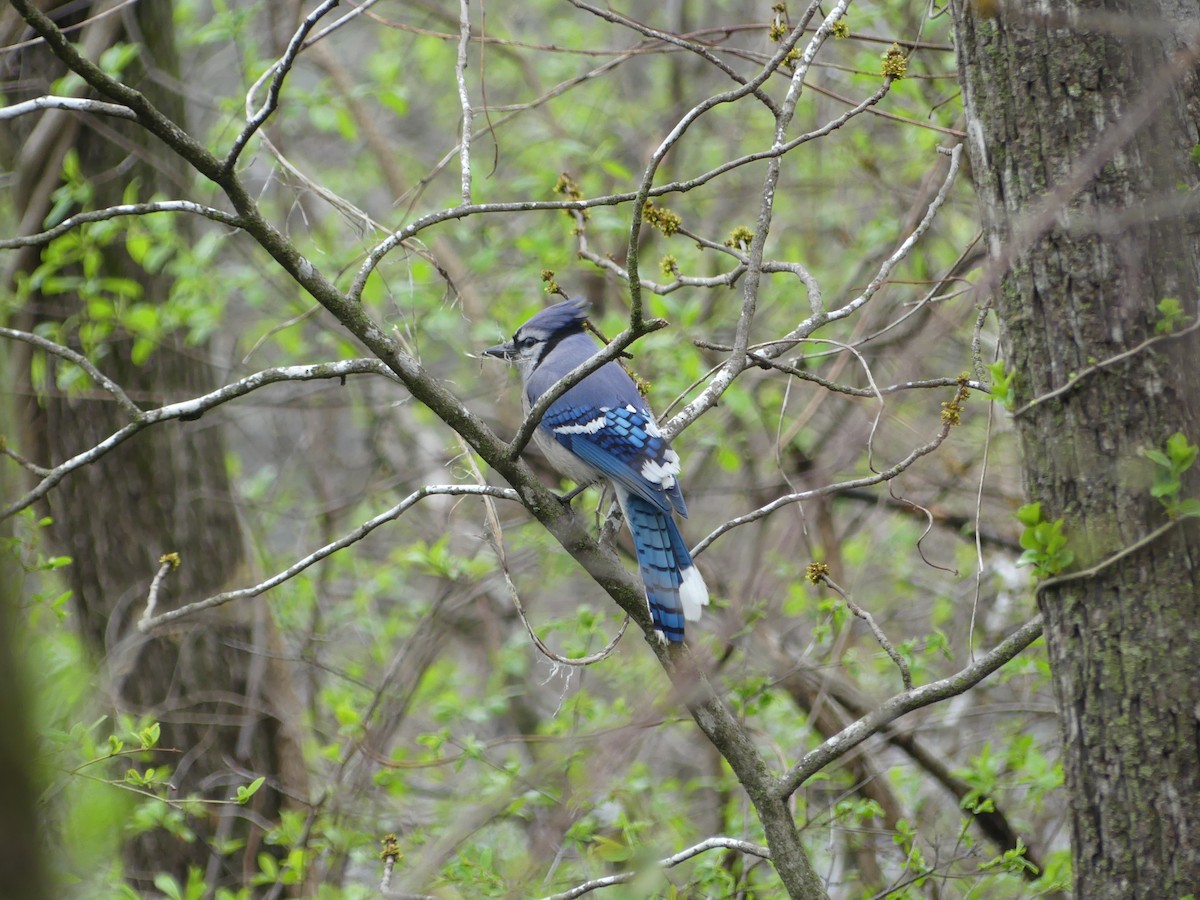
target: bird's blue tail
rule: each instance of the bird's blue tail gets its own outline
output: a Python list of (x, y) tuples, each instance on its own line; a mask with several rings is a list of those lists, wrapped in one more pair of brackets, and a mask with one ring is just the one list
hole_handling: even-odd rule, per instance
[(654, 624), (670, 642), (683, 642), (685, 618), (698, 619), (700, 607), (708, 602), (707, 589), (695, 568), (686, 545), (671, 515), (636, 494), (626, 493), (623, 505), (633, 539), (640, 570)]

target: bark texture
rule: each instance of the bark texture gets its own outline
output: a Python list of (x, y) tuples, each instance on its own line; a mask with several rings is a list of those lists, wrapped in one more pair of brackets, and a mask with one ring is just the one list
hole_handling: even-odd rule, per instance
[[(126, 846), (127, 873), (133, 882), (147, 889), (156, 873), (166, 871), (185, 883), (189, 866), (201, 868), (209, 885), (242, 886), (256, 870), (264, 830), (277, 820), (286, 795), (304, 795), (304, 771), (294, 731), (299, 716), (272, 623), (261, 603), (228, 607), (207, 618), (190, 620), (173, 632), (145, 639), (135, 629), (161, 554), (178, 551), (183, 565), (165, 580), (158, 610), (206, 596), (245, 578), (243, 540), (225, 467), (225, 448), (219, 424), (207, 419), (151, 429), (63, 481), (47, 499), (54, 540), (73, 561), (67, 570), (80, 629), (104, 667), (114, 707), (162, 723), (160, 765), (170, 767), (178, 794), (225, 800), (260, 774), (269, 780), (246, 808), (221, 806), (186, 823), (197, 837), (189, 842), (160, 829), (139, 835)], [(0, 152), (13, 172), (22, 233), (38, 232), (51, 206), (67, 152), (77, 152), (97, 208), (118, 203), (131, 179), (140, 182), (140, 201), (159, 191), (177, 197), (187, 177), (172, 156), (148, 149), (146, 132), (130, 123), (54, 111), (21, 120)], [(48, 358), (46, 383), (31, 384), (28, 354), (18, 381), (27, 454), (44, 463), (58, 463), (101, 441), (128, 421), (124, 412), (101, 390), (61, 391), (55, 387), (56, 359)], [(178, 121), (183, 121), (170, 2), (141, 3), (82, 27), (76, 34), (85, 54), (94, 59), (118, 41), (139, 45), (139, 56), (122, 75)], [(147, 362), (132, 361), (132, 338), (118, 328), (107, 340), (98, 366), (145, 408), (193, 396), (214, 387), (205, 347), (186, 344), (184, 333), (168, 335)], [(61, 64), (43, 47), (35, 46), (7, 61), (4, 92), (13, 101), (50, 92), (47, 83), (63, 74)], [(19, 328), (64, 321), (74, 343), (88, 314), (78, 295), (33, 293)], [(165, 302), (172, 286), (168, 275), (142, 270), (118, 241), (104, 248), (103, 276), (137, 280), (149, 302)], [(94, 9), (89, 3), (42, 4), (64, 26), (84, 21)], [(9, 8), (0, 31), (13, 40), (32, 36)], [(10, 277), (33, 270), (40, 262), (38, 250), (20, 253)], [(245, 850), (222, 856), (213, 847), (236, 838)]]
[[(1196, 332), (1160, 342), (1085, 376), (1066, 392), (1023, 409), (1030, 401), (1066, 385), (1071, 378), (1155, 336), (1159, 300), (1175, 297), (1194, 322), (1200, 278), (1200, 222), (1181, 211), (1180, 199), (1196, 192), (1200, 170), (1189, 154), (1200, 141), (1200, 90), (1197, 77), (1199, 5), (1195, 0), (1110, 0), (1090, 3), (1022, 4), (954, 0), (955, 30), (974, 178), (996, 271), (987, 281), (1000, 317), (1004, 360), (1017, 374), (1016, 414), (1028, 497), (1041, 502), (1047, 519), (1063, 517), (1076, 559), (1068, 571), (1086, 569), (1129, 547), (1168, 521), (1162, 505), (1149, 494), (1152, 466), (1138, 451), (1160, 447), (1177, 429), (1198, 442)], [(1048, 587), (1039, 596), (1063, 727), (1065, 777), (1070, 796), (1075, 896), (1092, 900), (1184, 897), (1200, 886), (1200, 671), (1195, 659), (1200, 633), (1196, 602), (1200, 578), (1200, 542), (1194, 522), (1186, 522), (1094, 575)], [(1188, 473), (1183, 496), (1197, 496), (1195, 473)]]

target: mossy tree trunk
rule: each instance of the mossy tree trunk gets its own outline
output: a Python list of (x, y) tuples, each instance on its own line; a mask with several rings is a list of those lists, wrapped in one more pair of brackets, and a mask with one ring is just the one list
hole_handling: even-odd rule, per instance
[[(1195, 37), (1200, 11), (1198, 0), (1035, 4), (954, 0), (955, 31), (973, 171), (995, 275), (985, 278), (1001, 322), (1003, 359), (1016, 374), (1015, 412), (1029, 500), (1041, 501), (1046, 518), (1063, 517), (1075, 559), (1066, 573), (1095, 566), (1171, 521), (1150, 490), (1153, 466), (1140, 451), (1161, 447), (1176, 430), (1200, 443), (1196, 332), (1161, 340), (1110, 365), (1090, 369), (1155, 337), (1163, 298), (1177, 299), (1187, 317), (1175, 331), (1196, 320), (1200, 269), (1200, 221), (1179, 203), (1199, 190), (1200, 170), (1190, 153), (1200, 141), (1200, 104)], [(1200, 886), (1200, 632), (1200, 537), (1194, 521), (1186, 521), (1089, 577), (1060, 581), (1038, 593), (1063, 726), (1065, 776), (1070, 798), (1075, 896), (1089, 900), (1184, 897)], [(1027, 405), (1079, 376), (1079, 382), (1059, 395)], [(1184, 480), (1184, 497), (1199, 494), (1192, 472)]]
[[(177, 797), (198, 796), (224, 801), (259, 774), (268, 781), (245, 809), (224, 804), (186, 822), (194, 841), (157, 829), (139, 835), (126, 846), (126, 870), (132, 882), (148, 889), (155, 873), (166, 871), (185, 882), (189, 866), (204, 871), (209, 886), (246, 886), (263, 846), (263, 829), (278, 821), (285, 796), (304, 796), (304, 771), (295, 732), (299, 719), (270, 618), (259, 602), (227, 608), (159, 636), (144, 638), (135, 630), (162, 553), (179, 552), (183, 565), (165, 580), (158, 609), (200, 598), (247, 579), (242, 538), (228, 477), (221, 427), (209, 418), (150, 429), (65, 480), (46, 498), (54, 539), (73, 562), (67, 570), (81, 630), (99, 660), (118, 709), (161, 722), (162, 764), (172, 769)], [(13, 174), (23, 233), (39, 232), (53, 203), (66, 154), (76, 152), (97, 209), (122, 202), (122, 190), (136, 178), (143, 202), (156, 192), (179, 197), (187, 177), (171, 155), (158, 152), (143, 130), (129, 123), (54, 111), (19, 121), (23, 130), (2, 151)], [(46, 359), (47, 379), (33, 385), (27, 355), (17, 390), (24, 393), (25, 450), (36, 459), (54, 465), (99, 442), (128, 422), (125, 413), (102, 391), (57, 389), (55, 358)], [(139, 54), (123, 75), (177, 122), (184, 120), (170, 2), (137, 5), (84, 26), (78, 35), (93, 60), (118, 41), (138, 45)], [(148, 408), (199, 394), (214, 386), (205, 345), (187, 344), (184, 333), (167, 334), (148, 360), (134, 362), (132, 337), (118, 328), (108, 338), (98, 366)], [(46, 48), (34, 45), (9, 64), (4, 92), (13, 101), (50, 92), (47, 85), (64, 71)], [(104, 247), (102, 275), (139, 281), (146, 301), (162, 305), (170, 295), (171, 278), (139, 267), (119, 239)], [(77, 325), (89, 315), (81, 296), (32, 294), (21, 326), (65, 322), (67, 339), (79, 347)], [(94, 9), (86, 2), (44, 5), (63, 27), (85, 21)], [(40, 263), (37, 249), (21, 253), (10, 276), (31, 271)], [(14, 39), (31, 36), (10, 9), (2, 31)], [(213, 848), (239, 840), (244, 850), (224, 855)]]

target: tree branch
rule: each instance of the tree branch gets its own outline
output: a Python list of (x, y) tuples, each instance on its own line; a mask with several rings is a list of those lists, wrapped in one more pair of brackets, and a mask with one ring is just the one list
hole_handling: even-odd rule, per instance
[(807, 754), (778, 779), (775, 789), (776, 796), (787, 798), (822, 768), (903, 715), (965, 692), (1010, 661), (1042, 635), (1043, 625), (1040, 617), (1028, 622), (977, 661), (952, 676), (897, 694), (820, 746)]
[(26, 508), (44, 496), (70, 473), (94, 462), (145, 428), (170, 420), (190, 420), (198, 418), (208, 410), (267, 385), (283, 381), (302, 381), (345, 377), (351, 374), (376, 374), (395, 378), (386, 365), (376, 359), (358, 359), (329, 363), (285, 367), (264, 370), (199, 397), (146, 411), (137, 410), (131, 422), (91, 448), (52, 468), (35, 488), (0, 511), (0, 521)]
[(37, 111), (49, 109), (57, 109), (96, 114), (136, 121), (136, 113), (127, 106), (90, 99), (49, 95), (35, 98), (5, 107), (0, 107), (0, 121), (10, 120)]
[(174, 200), (112, 206), (101, 210), (78, 213), (66, 219), (53, 228), (34, 234), (8, 239), (0, 239), (0, 250), (44, 245), (81, 225), (124, 216), (137, 216), (165, 212), (183, 212), (195, 214), (234, 228), (241, 228), (241, 219), (236, 215), (189, 201)]
[(466, 71), (468, 63), (468, 52), (471, 35), (469, 12), (469, 0), (459, 0), (459, 22), (460, 32), (455, 69), (455, 78), (458, 90), (462, 117), (460, 146), (461, 180), (461, 198), (464, 205), (470, 205), (472, 192), (471, 147), (473, 117), (470, 96), (466, 81)]
[(118, 384), (107, 377), (85, 356), (69, 348), (32, 333), (8, 328), (0, 327), (0, 337), (5, 337), (27, 343), (54, 355), (67, 360), (81, 368), (99, 387), (108, 392), (131, 418), (137, 419), (143, 415), (142, 411)]
[(785, 506), (813, 498), (837, 493), (852, 488), (859, 488), (891, 480), (907, 469), (918, 459), (935, 451), (948, 436), (952, 426), (944, 422), (938, 434), (932, 441), (911, 451), (904, 459), (884, 471), (806, 491), (791, 493), (778, 498), (753, 511), (729, 520), (715, 529), (695, 546), (691, 552), (694, 557), (705, 551), (716, 539), (733, 529), (757, 520)]
[(316, 24), (338, 4), (339, 0), (324, 0), (321, 4), (303, 20), (291, 39), (283, 56), (267, 70), (273, 73), (267, 97), (260, 109), (249, 118), (246, 125), (237, 137), (221, 166), (220, 175), (226, 179), (232, 174), (237, 161), (248, 142), (278, 107), (280, 93), (284, 79), (293, 67), (295, 60), (302, 48), (305, 38)]
[[(668, 869), (711, 849), (729, 849), (768, 860), (772, 857), (769, 849), (752, 843), (732, 838), (718, 836), (709, 838), (678, 853), (658, 861), (657, 865), (664, 869)], [(543, 900), (572, 900), (598, 889), (630, 882), (640, 874), (636, 871), (630, 871), (588, 881), (567, 891), (550, 895)]]
[(307, 568), (340, 550), (361, 540), (381, 525), (395, 520), (422, 499), (434, 495), (485, 495), (520, 502), (516, 491), (484, 485), (427, 485), (414, 492), (392, 508), (369, 520), (347, 535), (318, 549), (281, 572), (252, 587), (221, 593), (154, 616), (153, 606), (149, 603), (137, 626), (141, 633), (146, 634), (165, 624), (220, 606), (235, 600), (254, 597), (294, 577)]

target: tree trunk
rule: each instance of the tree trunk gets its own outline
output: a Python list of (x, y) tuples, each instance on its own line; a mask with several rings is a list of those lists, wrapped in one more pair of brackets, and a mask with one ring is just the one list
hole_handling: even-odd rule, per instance
[[(127, 875), (144, 888), (163, 870), (184, 882), (189, 867), (200, 867), (210, 887), (246, 885), (262, 847), (262, 827), (277, 821), (286, 794), (304, 795), (304, 770), (294, 732), (298, 716), (271, 620), (260, 603), (229, 607), (159, 636), (143, 638), (133, 626), (144, 609), (150, 582), (164, 553), (179, 552), (183, 564), (165, 580), (158, 610), (214, 593), (246, 575), (241, 534), (227, 473), (221, 429), (207, 419), (152, 428), (66, 479), (47, 498), (54, 540), (73, 561), (68, 571), (80, 628), (92, 650), (105, 659), (108, 685), (118, 709), (160, 721), (162, 755), (154, 764), (169, 767), (177, 798), (191, 795), (224, 801), (260, 774), (268, 781), (247, 807), (215, 806), (210, 814), (187, 821), (198, 839), (187, 842), (161, 829), (142, 834), (126, 848)], [(127, 123), (54, 111), (23, 120), (19, 143), (9, 147), (23, 234), (41, 230), (68, 151), (76, 151), (98, 208), (119, 203), (126, 185), (138, 179), (140, 201), (159, 191), (175, 197), (186, 180), (171, 154), (148, 152), (144, 130)], [(28, 363), (22, 373), (27, 454), (53, 465), (101, 441), (128, 421), (121, 409), (100, 391), (59, 392), (55, 387), (56, 359), (50, 358), (46, 384), (30, 384)], [(178, 76), (171, 3), (142, 3), (83, 27), (78, 38), (91, 59), (119, 40), (139, 45), (140, 55), (122, 75), (176, 121), (183, 121), (182, 99), (172, 90)], [(169, 334), (145, 363), (133, 362), (131, 336), (117, 329), (108, 339), (99, 367), (145, 407), (200, 394), (214, 386), (204, 346), (185, 345), (185, 334)], [(44, 47), (24, 51), (3, 92), (11, 101), (48, 92), (46, 84), (64, 71)], [(141, 269), (118, 240), (104, 248), (103, 276), (131, 278), (142, 284), (146, 300), (164, 304), (172, 288), (169, 277)], [(78, 323), (88, 316), (79, 296), (33, 294), (25, 310), (26, 328), (41, 322)], [(63, 26), (87, 19), (89, 5), (65, 4)], [(21, 254), (12, 275), (38, 266), (37, 250)], [(221, 857), (213, 845), (243, 840), (242, 853)], [(79, 347), (77, 330), (65, 339)]]
[[(37, 828), (30, 825), (38, 821), (37, 794), (42, 789), (32, 748), (35, 744), (30, 723), (32, 718), (25, 675), (30, 669), (30, 656), (19, 625), (19, 588), (24, 574), (14, 554), (6, 544), (13, 536), (9, 522), (0, 523), (0, 682), (4, 687), (0, 693), (0, 769), (6, 775), (0, 782), (0, 892), (5, 896), (44, 900), (50, 897), (42, 851), (44, 844)], [(11, 482), (0, 468), (0, 496), (9, 496)], [(9, 424), (4, 409), (0, 411), (0, 424)], [(7, 375), (9, 366), (0, 366), (0, 373)]]
[[(1041, 502), (1046, 519), (1063, 518), (1075, 559), (1063, 574), (1088, 569), (1137, 544), (1171, 519), (1150, 492), (1153, 465), (1140, 454), (1180, 430), (1195, 444), (1200, 438), (1196, 398), (1196, 332), (1161, 340), (1109, 365), (1088, 370), (1155, 337), (1163, 298), (1177, 298), (1188, 318), (1175, 331), (1195, 321), (1200, 270), (1200, 221), (1178, 211), (1187, 191), (1195, 197), (1200, 169), (1189, 155), (1200, 140), (1200, 91), (1196, 71), (1198, 0), (1014, 5), (994, 0), (954, 0), (955, 30), (973, 173), (996, 274), (984, 279), (1000, 317), (1004, 360), (1016, 374), (1015, 412), (1028, 497)], [(1200, 665), (1200, 618), (1196, 615), (1200, 543), (1194, 521), (1185, 521), (1092, 575), (1059, 581), (1038, 592), (1063, 727), (1065, 777), (1070, 799), (1075, 896), (1089, 900), (1184, 897), (1200, 886)], [(1080, 376), (1078, 383), (1056, 396), (1028, 404)], [(1195, 495), (1194, 471), (1185, 476), (1183, 496)]]

